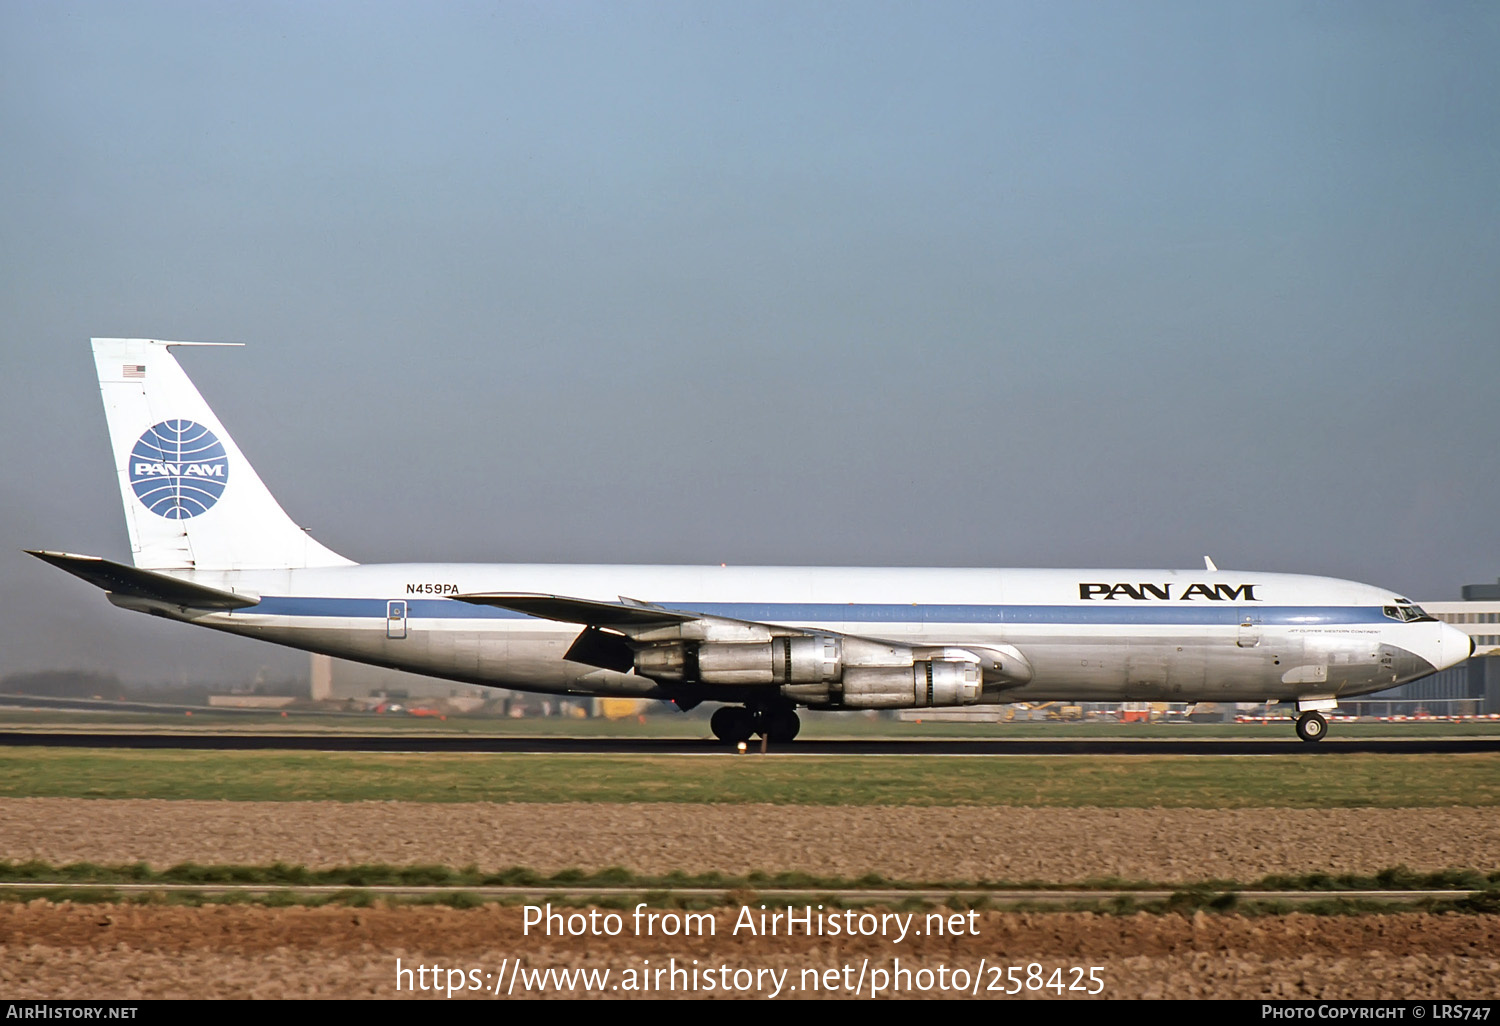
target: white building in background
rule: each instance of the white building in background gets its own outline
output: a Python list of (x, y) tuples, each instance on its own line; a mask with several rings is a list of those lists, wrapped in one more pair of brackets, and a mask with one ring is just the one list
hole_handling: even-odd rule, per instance
[(1460, 601), (1422, 601), (1418, 603), (1428, 613), (1470, 635), (1475, 644), (1475, 657), (1460, 665), (1406, 685), (1352, 700), (1357, 709), (1362, 704), (1366, 712), (1379, 713), (1383, 704), (1391, 712), (1404, 711), (1391, 703), (1417, 703), (1430, 712), (1500, 714), (1500, 583), (1463, 586)]
[(1476, 646), (1475, 656), (1500, 655), (1500, 601), (1462, 601), (1458, 602), (1420, 602), (1421, 607), (1435, 617), (1467, 633), (1474, 639)]
[(1500, 581), (1495, 584), (1477, 584), (1464, 586), (1461, 591), (1462, 600), (1457, 602), (1425, 602), (1419, 603), (1427, 612), (1471, 635), (1476, 643), (1476, 656), (1500, 654)]

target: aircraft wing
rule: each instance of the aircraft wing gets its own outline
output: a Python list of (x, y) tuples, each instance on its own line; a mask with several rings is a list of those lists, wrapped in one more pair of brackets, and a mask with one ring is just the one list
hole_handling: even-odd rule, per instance
[(773, 638), (827, 635), (837, 633), (738, 619), (688, 610), (676, 610), (623, 597), (618, 603), (545, 594), (521, 593), (469, 593), (449, 597), (462, 601), (498, 607), (547, 619), (615, 632), (636, 642), (649, 643), (664, 641), (737, 642), (766, 642)]
[(746, 645), (788, 638), (839, 638), (847, 650), (874, 652), (883, 665), (899, 650), (912, 659), (935, 658), (972, 662), (979, 666), (986, 682), (1013, 686), (1031, 680), (1032, 668), (1021, 652), (1005, 644), (914, 646), (827, 630), (743, 620), (686, 610), (675, 610), (622, 597), (619, 603), (546, 594), (497, 592), (461, 594), (450, 598), (474, 604), (492, 606), (560, 622), (579, 624), (584, 628), (565, 658), (623, 672), (636, 665), (635, 652), (639, 649), (676, 643)]
[(623, 630), (683, 623), (700, 618), (696, 613), (680, 613), (641, 603), (615, 603), (536, 593), (471, 593), (451, 597), (471, 604), (492, 606), (556, 621), (581, 624), (593, 627), (608, 627)]
[(225, 591), (178, 579), (166, 574), (124, 565), (98, 557), (40, 550), (25, 550), (30, 554), (94, 585), (113, 595), (158, 602), (185, 608), (212, 610), (228, 610), (250, 607), (259, 603), (259, 596)]

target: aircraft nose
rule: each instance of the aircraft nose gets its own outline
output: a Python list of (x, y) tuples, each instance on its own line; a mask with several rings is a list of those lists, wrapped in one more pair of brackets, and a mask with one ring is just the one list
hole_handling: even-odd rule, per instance
[(1448, 624), (1443, 624), (1440, 639), (1441, 662), (1437, 668), (1441, 670), (1457, 665), (1472, 656), (1477, 646), (1473, 637)]

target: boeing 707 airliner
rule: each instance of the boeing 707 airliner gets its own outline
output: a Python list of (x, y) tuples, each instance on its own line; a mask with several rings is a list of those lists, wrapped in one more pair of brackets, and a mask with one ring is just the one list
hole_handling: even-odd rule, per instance
[(94, 338), (93, 348), (130, 540), (131, 564), (49, 550), (32, 554), (101, 588), (116, 606), (328, 655), (479, 685), (558, 694), (673, 700), (682, 709), (719, 702), (710, 725), (719, 739), (791, 741), (799, 731), (798, 711), (952, 707), (1032, 701), (1277, 701), (1295, 704), (1299, 737), (1319, 741), (1339, 699), (1383, 690), (1457, 664), (1472, 654), (1471, 638), (1388, 590), (1336, 579), (1282, 574), (1201, 570), (1077, 570), (474, 564), (357, 564), (318, 543), (288, 517), (176, 361), (171, 347), (214, 344)]

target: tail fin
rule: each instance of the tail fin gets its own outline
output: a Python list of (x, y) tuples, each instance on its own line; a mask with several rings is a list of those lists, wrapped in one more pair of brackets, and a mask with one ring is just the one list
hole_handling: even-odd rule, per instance
[(142, 339), (92, 339), (92, 343), (126, 517), (135, 567), (146, 569), (279, 569), (352, 564), (311, 538), (285, 514), (168, 349), (175, 345), (211, 345), (215, 343), (179, 343)]

